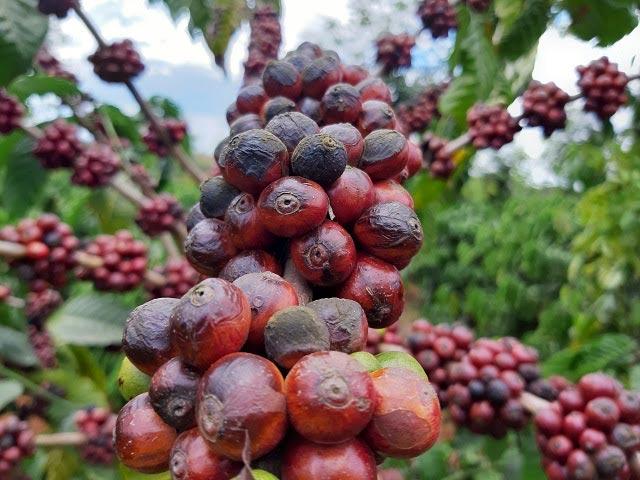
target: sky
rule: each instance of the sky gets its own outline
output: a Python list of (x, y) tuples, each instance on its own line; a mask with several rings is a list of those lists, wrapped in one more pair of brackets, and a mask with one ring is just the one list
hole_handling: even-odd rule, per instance
[[(146, 0), (92, 0), (83, 2), (84, 9), (97, 25), (103, 36), (109, 40), (133, 38), (148, 68), (136, 82), (145, 96), (159, 95), (171, 98), (181, 107), (195, 141), (195, 148), (202, 153), (209, 153), (228, 132), (224, 112), (239, 88), (248, 39), (248, 26), (234, 36), (227, 57), (227, 77), (216, 67), (210, 54), (201, 39), (194, 40), (188, 35), (186, 18), (174, 23), (162, 5), (149, 6)], [(634, 73), (638, 71), (637, 47), (640, 43), (640, 29), (635, 30), (613, 46), (599, 49), (594, 43), (584, 42), (551, 28), (543, 36), (540, 43), (533, 76), (543, 82), (552, 81), (571, 94), (577, 92), (575, 67), (605, 55), (619, 64), (622, 70)], [(137, 107), (124, 87), (100, 82), (94, 75), (86, 57), (96, 49), (94, 40), (75, 16), (71, 13), (68, 18), (61, 21), (54, 20), (50, 37), (52, 50), (64, 64), (76, 74), (83, 89), (92, 93), (97, 99), (117, 105), (128, 113), (136, 113)], [(305, 34), (322, 28), (322, 16), (349, 32), (350, 12), (348, 0), (323, 0), (319, 2), (296, 0), (283, 0), (283, 52), (293, 48), (305, 39)], [(544, 143), (538, 129), (529, 129), (517, 135), (516, 145), (530, 155), (530, 164), (526, 168), (533, 172), (533, 176), (544, 182), (546, 176), (543, 158)], [(407, 22), (409, 13), (405, 11), (405, 21), (389, 15), (388, 26), (391, 30), (402, 30), (409, 21), (414, 29), (413, 18)], [(361, 49), (372, 42), (368, 39), (350, 40), (350, 47)], [(614, 123), (624, 124), (629, 118), (628, 112), (621, 111), (614, 117)], [(425, 31), (418, 43), (418, 47), (431, 41)], [(479, 159), (478, 164), (489, 163), (489, 155)], [(372, 58), (372, 51), (362, 58)]]

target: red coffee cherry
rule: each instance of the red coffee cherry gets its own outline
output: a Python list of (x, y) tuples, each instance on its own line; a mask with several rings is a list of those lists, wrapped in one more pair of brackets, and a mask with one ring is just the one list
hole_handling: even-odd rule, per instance
[(127, 318), (124, 329), (122, 343), (122, 348), (126, 356), (138, 369), (151, 376), (177, 353), (171, 342), (170, 335), (170, 317), (172, 309), (178, 304), (178, 300), (171, 298), (158, 298), (150, 301), (134, 309)]
[(26, 422), (20, 421), (18, 417), (10, 414), (0, 419), (0, 438), (2, 438), (2, 443), (0, 446), (0, 475), (8, 476), (14, 468), (24, 457), (31, 456), (35, 450), (35, 435)]
[(382, 203), (373, 206), (366, 210), (356, 223), (353, 230), (356, 241), (368, 252), (383, 260), (388, 262), (399, 268), (404, 268), (421, 248), (424, 235), (420, 221), (412, 209), (398, 202)]
[(82, 152), (83, 148), (81, 143), (77, 136), (77, 131), (75, 126), (66, 122), (65, 120), (59, 119), (43, 128), (42, 136), (37, 142), (33, 153), (39, 159), (42, 166), (48, 169), (65, 168), (72, 167), (77, 156)]
[(354, 269), (356, 262), (356, 250), (354, 242), (348, 232), (336, 222), (326, 221), (316, 229), (292, 241), (290, 247), (290, 255), (299, 273), (308, 281), (318, 286), (330, 286), (339, 284), (345, 281)]
[(144, 393), (130, 400), (121, 410), (116, 421), (115, 434), (115, 444), (116, 452), (121, 462), (131, 469), (144, 473), (158, 473), (168, 469), (171, 448), (176, 438), (176, 433), (174, 429), (163, 422), (161, 418), (156, 414), (151, 405), (148, 394)]
[(235, 246), (232, 241), (230, 229), (226, 223), (217, 219), (205, 219), (197, 224), (189, 233), (185, 242), (185, 254), (188, 260), (195, 269), (202, 274), (212, 276), (216, 275), (226, 262), (235, 255), (237, 251)]
[(269, 99), (263, 106), (261, 113), (261, 118), (264, 124), (268, 124), (272, 119), (279, 115), (289, 112), (295, 112), (297, 107), (295, 102), (288, 98), (281, 96), (280, 96)]
[(179, 435), (174, 444), (171, 451), (169, 470), (173, 479), (178, 480), (209, 480), (213, 479), (230, 480), (236, 476), (241, 470), (241, 465), (214, 453), (199, 433), (196, 427)]
[(302, 85), (304, 95), (315, 99), (321, 99), (324, 94), (330, 86), (340, 82), (342, 78), (342, 73), (339, 60), (336, 60), (333, 56), (324, 55), (312, 61), (302, 72)]
[(602, 397), (617, 398), (622, 389), (619, 383), (614, 379), (606, 374), (597, 372), (585, 375), (579, 380), (578, 387), (580, 392), (585, 401), (591, 400), (597, 397)]
[(362, 108), (362, 104), (359, 91), (353, 86), (347, 83), (338, 83), (328, 88), (322, 97), (321, 106), (323, 122), (327, 124), (342, 123), (340, 122), (351, 123), (355, 123), (359, 116)]
[(303, 70), (315, 59), (303, 53), (295, 51), (291, 51), (284, 56), (284, 60), (294, 66), (298, 72), (302, 73)]
[[(207, 370), (201, 381), (197, 398), (197, 420), (200, 433), (215, 453), (234, 460), (241, 460), (246, 440), (250, 441), (250, 454), (252, 459), (257, 459), (275, 448), (284, 436), (287, 426), (286, 402), (284, 393), (284, 381), (276, 366), (264, 358), (248, 353), (234, 353), (221, 358)], [(223, 428), (228, 425), (234, 425), (234, 428)], [(255, 399), (261, 399), (258, 404)]]
[(94, 73), (105, 82), (114, 83), (123, 83), (128, 81), (139, 75), (145, 68), (138, 53), (129, 39), (103, 46), (98, 48), (88, 59), (93, 65)]
[(195, 397), (200, 377), (196, 371), (183, 364), (177, 357), (162, 365), (153, 375), (149, 390), (149, 398), (154, 409), (164, 422), (179, 431), (187, 430), (196, 426), (195, 415)]
[(584, 407), (585, 403), (581, 393), (578, 389), (572, 388), (568, 388), (558, 393), (558, 400), (560, 404), (565, 412), (577, 411), (581, 411)]
[(291, 158), (291, 170), (294, 175), (306, 178), (326, 187), (330, 186), (341, 176), (345, 169), (347, 164), (347, 154), (344, 146), (330, 135), (320, 133), (302, 139), (294, 151)]
[(135, 221), (142, 231), (152, 237), (171, 230), (183, 220), (184, 213), (180, 204), (173, 196), (166, 194), (160, 194), (146, 201), (140, 208), (136, 217)]
[(362, 214), (369, 207), (374, 204), (375, 194), (372, 181), (364, 171), (350, 166), (347, 166), (343, 174), (327, 189), (327, 193), (336, 221), (344, 226), (348, 226), (354, 223)]
[(237, 279), (247, 274), (253, 273), (272, 272), (278, 275), (282, 274), (282, 269), (277, 259), (271, 254), (262, 250), (247, 250), (231, 258), (225, 265), (220, 272), (218, 276), (223, 279), (229, 282), (233, 282)]
[(504, 106), (498, 105), (493, 105), (477, 104), (467, 113), (467, 120), (469, 128), (469, 132), (474, 147), (478, 149), (492, 148), (498, 150), (503, 146), (513, 141), (514, 136), (521, 128), (518, 124), (517, 120), (510, 115)]
[(336, 298), (322, 298), (309, 303), (305, 306), (314, 311), (319, 319), (327, 325), (329, 333), (330, 347), (331, 351), (339, 351), (345, 353), (351, 353), (363, 350), (366, 345), (368, 333), (368, 325), (366, 316), (361, 306), (356, 302), (351, 300)]
[(386, 102), (379, 100), (368, 100), (363, 103), (357, 124), (358, 128), (361, 133), (365, 137), (376, 130), (385, 129), (395, 129), (397, 125), (395, 114), (391, 106)]
[(370, 75), (367, 69), (361, 66), (357, 65), (348, 65), (342, 64), (341, 68), (343, 76), (343, 81), (352, 85), (356, 85), (366, 79)]
[(617, 400), (617, 403), (620, 410), (621, 421), (632, 424), (640, 424), (640, 392), (625, 391), (621, 393)]
[(390, 367), (377, 370), (371, 374), (376, 394), (376, 406), (374, 416), (364, 433), (364, 437), (368, 444), (376, 451), (386, 455), (398, 458), (408, 458), (417, 456), (431, 448), (438, 438), (440, 431), (441, 412), (436, 392), (426, 379), (411, 371), (403, 368)]
[(295, 430), (309, 440), (319, 443), (340, 443), (356, 436), (364, 429), (371, 419), (375, 408), (373, 383), (368, 373), (357, 360), (342, 352), (317, 352), (306, 356), (296, 363), (287, 376), (285, 382), (285, 391), (289, 417)]
[(242, 290), (247, 298), (251, 311), (251, 325), (248, 338), (245, 347), (255, 352), (264, 352), (264, 330), (270, 318), (279, 311), (289, 307), (298, 305), (298, 296), (294, 287), (287, 281), (272, 272), (264, 272), (262, 273), (250, 273), (237, 279), (233, 283)]
[[(73, 83), (77, 83), (77, 78), (71, 73), (63, 68), (59, 61), (47, 51), (46, 47), (41, 47), (35, 58), (35, 65), (45, 74), (49, 76), (64, 79)], [(58, 3), (58, 0), (51, 0), (54, 2)]]
[(447, 83), (430, 86), (418, 94), (416, 98), (408, 102), (398, 105), (396, 113), (398, 122), (410, 133), (423, 131), (431, 124), (432, 120), (439, 117), (438, 104), (440, 97), (447, 88)]
[(243, 191), (257, 195), (268, 185), (282, 176), (287, 164), (288, 156), (286, 146), (273, 134), (265, 130), (251, 130), (234, 136), (225, 149), (224, 154), (224, 175), (227, 182)]
[(420, 5), (417, 13), (420, 18), (425, 29), (430, 30), (431, 34), (434, 39), (447, 37), (450, 31), (455, 31), (458, 26), (455, 7), (447, 0), (423, 0)]
[(304, 138), (318, 133), (319, 128), (316, 122), (302, 113), (296, 112), (288, 112), (276, 116), (266, 125), (265, 129), (280, 139), (287, 148), (288, 153), (292, 154), (295, 149)]
[(24, 108), (17, 98), (8, 94), (6, 90), (0, 88), (0, 134), (7, 134), (19, 128), (24, 112)]
[(230, 104), (226, 111), (226, 119), (228, 124), (230, 125), (242, 115), (238, 109), (237, 106), (237, 102), (232, 102), (234, 103)]
[(107, 185), (120, 168), (120, 158), (110, 148), (104, 145), (95, 144), (86, 148), (77, 158), (73, 166), (73, 174), (71, 178), (71, 182), (77, 185), (92, 187), (98, 187)]
[(359, 165), (359, 167), (369, 175), (373, 181), (384, 180), (393, 177), (401, 172), (407, 163), (408, 142), (402, 134), (396, 131), (383, 129), (385, 130), (378, 130), (366, 136), (364, 150)]
[(364, 147), (364, 140), (357, 128), (348, 123), (336, 123), (334, 124), (324, 126), (320, 131), (331, 136), (336, 140), (342, 143), (347, 153), (348, 164), (352, 166), (356, 166), (361, 158)]
[(376, 40), (376, 62), (382, 66), (384, 72), (389, 73), (397, 69), (411, 66), (411, 51), (415, 44), (415, 37), (406, 33), (395, 35), (389, 33), (385, 33)]
[(311, 479), (336, 480), (356, 479), (361, 480), (376, 480), (377, 476), (376, 469), (376, 462), (374, 454), (364, 442), (358, 439), (352, 439), (337, 445), (319, 445), (300, 438), (292, 438), (285, 447), (282, 462), (282, 480), (304, 480)]
[(374, 197), (374, 204), (397, 202), (404, 205), (411, 209), (415, 208), (413, 198), (410, 193), (395, 180), (385, 180), (383, 181), (377, 182), (373, 185)]
[(142, 138), (150, 152), (154, 153), (159, 156), (164, 157), (169, 156), (172, 147), (181, 143), (187, 135), (187, 127), (186, 123), (178, 119), (172, 118), (160, 119), (160, 128), (164, 130), (171, 143), (168, 145), (164, 138), (156, 129), (153, 125), (149, 125), (147, 129), (143, 134)]
[(298, 70), (290, 63), (286, 61), (281, 61), (273, 60), (268, 63), (263, 73), (262, 80), (265, 91), (269, 97), (283, 96), (294, 100), (299, 97), (302, 91), (302, 79)]
[(607, 432), (611, 430), (620, 419), (620, 411), (616, 403), (613, 399), (606, 397), (598, 397), (586, 403), (585, 413), (589, 427), (598, 429)]
[(628, 101), (628, 96), (626, 92), (626, 88), (629, 80), (626, 74), (618, 69), (617, 64), (613, 63), (605, 56), (586, 65), (576, 68), (580, 77), (578, 84), (585, 99), (585, 111), (590, 112), (594, 112), (600, 119), (605, 120), (614, 115), (621, 106), (625, 105)]
[(579, 440), (579, 444), (581, 449), (590, 454), (597, 452), (607, 444), (607, 439), (605, 434), (598, 430), (588, 428), (581, 433)]
[(262, 85), (258, 84), (244, 85), (239, 91), (235, 103), (235, 105), (239, 114), (254, 113), (259, 114), (264, 104), (269, 98)]
[(238, 250), (251, 249), (262, 249), (270, 246), (275, 243), (276, 237), (264, 226), (260, 220), (255, 198), (250, 194), (244, 193), (234, 198), (228, 208), (225, 217), (225, 222), (228, 226), (231, 239)]
[[(251, 113), (252, 114), (245, 114), (240, 116), (230, 124), (229, 140), (241, 133), (256, 129), (261, 129), (265, 123), (260, 115)], [(219, 160), (218, 162), (221, 167), (224, 167), (224, 163)], [(263, 111), (266, 105), (266, 103), (263, 107)]]
[(401, 277), (396, 268), (389, 264), (370, 256), (360, 255), (351, 275), (341, 287), (338, 292), (337, 297), (354, 300), (360, 304), (366, 313), (369, 325), (374, 328), (383, 328), (396, 322), (404, 309), (404, 291)]
[(538, 126), (542, 127), (545, 136), (549, 137), (554, 131), (565, 128), (567, 119), (565, 107), (569, 100), (569, 95), (558, 87), (553, 83), (549, 83), (543, 84), (534, 80), (524, 93), (522, 98), (523, 104), (523, 116), (526, 121), (528, 126), (534, 127)]
[(360, 93), (362, 103), (371, 100), (378, 100), (389, 104), (392, 102), (392, 98), (390, 90), (386, 83), (382, 79), (372, 76), (363, 80), (355, 86)]
[(259, 218), (262, 224), (274, 234), (283, 237), (293, 237), (301, 235), (319, 226), (327, 216), (329, 204), (328, 198), (321, 186), (314, 182), (301, 177), (285, 177), (274, 182), (264, 189), (258, 201)]
[(579, 439), (581, 435), (587, 427), (587, 421), (585, 416), (582, 412), (574, 411), (565, 416), (563, 423), (563, 434), (574, 441)]

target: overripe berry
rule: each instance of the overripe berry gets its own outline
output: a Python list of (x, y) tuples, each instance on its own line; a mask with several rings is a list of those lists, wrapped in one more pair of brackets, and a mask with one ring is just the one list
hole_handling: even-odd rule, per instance
[(169, 155), (172, 147), (182, 142), (186, 136), (187, 131), (187, 127), (186, 123), (178, 119), (172, 118), (169, 118), (160, 120), (160, 126), (166, 133), (171, 144), (167, 145), (164, 138), (156, 129), (152, 124), (148, 126), (142, 137), (149, 150), (159, 156), (164, 157)]
[(76, 4), (76, 0), (39, 0), (38, 5), (38, 9), (42, 14), (47, 15), (54, 15), (60, 18), (65, 18), (70, 10)]
[(262, 78), (263, 87), (267, 95), (271, 97), (282, 96), (295, 100), (299, 97), (302, 91), (302, 82), (300, 73), (291, 63), (284, 61), (272, 60), (266, 66)]
[(58, 119), (43, 129), (42, 136), (37, 142), (33, 153), (40, 161), (43, 167), (48, 169), (72, 167), (76, 158), (79, 156), (83, 149), (82, 145), (77, 136), (77, 131), (75, 126), (66, 122), (65, 120)]
[(585, 105), (584, 109), (588, 112), (594, 112), (600, 119), (606, 120), (615, 114), (619, 108), (627, 103), (628, 97), (626, 90), (628, 79), (627, 75), (619, 70), (617, 64), (613, 63), (607, 57), (603, 57), (585, 66), (581, 66), (577, 68), (578, 73), (580, 77), (578, 84), (585, 99)]
[(26, 422), (19, 420), (15, 415), (9, 415), (0, 419), (0, 473), (3, 477), (8, 476), (23, 458), (30, 456), (35, 452), (35, 435)]
[(165, 278), (165, 283), (160, 286), (149, 282), (145, 283), (145, 288), (149, 293), (152, 298), (180, 298), (184, 295), (194, 286), (198, 283), (200, 276), (185, 259), (169, 259), (165, 265), (154, 270)]
[(376, 45), (377, 49), (376, 56), (376, 62), (382, 66), (384, 71), (388, 73), (397, 69), (411, 67), (411, 51), (415, 44), (415, 37), (405, 33), (395, 35), (388, 33), (383, 35), (376, 40)]
[(473, 146), (478, 149), (490, 148), (498, 150), (503, 146), (513, 141), (514, 136), (521, 128), (518, 124), (516, 119), (512, 117), (504, 107), (500, 105), (493, 105), (477, 104), (467, 113), (467, 120), (469, 128), (469, 133)]
[(358, 118), (362, 108), (362, 104), (359, 92), (355, 87), (347, 83), (337, 83), (328, 88), (324, 94), (321, 101), (321, 109), (322, 119), (325, 124), (331, 124), (344, 122), (349, 123), (354, 123)]
[(393, 109), (387, 102), (380, 100), (367, 100), (362, 104), (362, 108), (358, 119), (357, 126), (363, 136), (367, 136), (371, 133), (377, 130), (386, 129), (392, 130), (396, 128), (397, 124), (396, 118)]
[[(258, 84), (249, 84), (239, 90), (235, 103), (231, 105), (235, 105), (239, 114), (252, 113), (260, 113), (263, 105), (269, 98), (262, 85)], [(233, 111), (230, 116), (234, 116)]]
[(458, 26), (455, 9), (448, 0), (423, 0), (418, 9), (418, 15), (421, 19), (424, 28), (430, 30), (431, 34), (434, 39), (438, 38), (447, 37), (450, 31), (456, 30)]
[(114, 83), (121, 83), (129, 81), (140, 74), (145, 68), (139, 55), (135, 49), (132, 42), (129, 39), (99, 47), (96, 52), (89, 56), (88, 60), (92, 63), (95, 74), (105, 82)]
[(140, 208), (136, 217), (135, 221), (142, 231), (151, 236), (156, 236), (164, 232), (171, 231), (183, 218), (183, 209), (175, 198), (167, 194), (161, 194), (151, 199), (147, 199)]
[(542, 127), (545, 136), (548, 137), (555, 131), (565, 128), (567, 118), (565, 110), (565, 106), (569, 100), (569, 95), (558, 87), (553, 83), (549, 83), (543, 84), (534, 80), (524, 93), (522, 98), (523, 104), (523, 116), (528, 126), (537, 127)]
[(73, 166), (73, 173), (71, 179), (72, 183), (79, 185), (90, 187), (99, 187), (107, 185), (120, 168), (120, 160), (117, 154), (106, 145), (94, 144), (82, 150), (82, 152), (76, 159)]
[(19, 128), (24, 112), (24, 108), (16, 97), (8, 94), (6, 90), (0, 88), (0, 134), (7, 134)]

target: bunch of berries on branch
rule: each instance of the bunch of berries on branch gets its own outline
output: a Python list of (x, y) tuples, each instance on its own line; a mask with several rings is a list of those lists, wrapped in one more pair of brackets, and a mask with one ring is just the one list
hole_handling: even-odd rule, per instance
[(388, 73), (396, 70), (400, 68), (406, 68), (411, 66), (411, 51), (415, 45), (415, 37), (405, 33), (396, 35), (386, 33), (376, 40), (376, 62), (382, 66), (384, 72)]
[(0, 134), (7, 134), (19, 128), (24, 112), (24, 108), (18, 99), (7, 93), (5, 89), (0, 89)]
[[(189, 213), (189, 232), (185, 245), (186, 258), (199, 273), (210, 277), (189, 290), (181, 299), (157, 298), (131, 312), (123, 337), (123, 350), (132, 364), (152, 378), (149, 391), (132, 399), (119, 413), (115, 437), (117, 454), (126, 466), (147, 473), (170, 470), (174, 478), (187, 479), (201, 471), (211, 478), (230, 479), (240, 471), (242, 459), (258, 466), (267, 457), (282, 480), (313, 478), (376, 480), (376, 454), (409, 459), (429, 449), (439, 436), (440, 408), (436, 393), (420, 366), (406, 353), (410, 367), (379, 360), (365, 352), (368, 328), (394, 325), (404, 308), (404, 292), (400, 272), (422, 246), (423, 233), (410, 196), (393, 178), (414, 173), (421, 161), (421, 151), (396, 130), (389, 88), (379, 78), (363, 78), (362, 70), (342, 65), (336, 54), (307, 43), (281, 60), (267, 64), (261, 85), (244, 86), (237, 98), (229, 136), (215, 155), (221, 174), (202, 183), (200, 204)], [(317, 121), (297, 110), (309, 101), (318, 102)], [(153, 433), (155, 442), (145, 441)]]
[(417, 13), (420, 18), (425, 29), (428, 29), (434, 39), (440, 38), (448, 36), (450, 31), (455, 31), (458, 26), (455, 7), (451, 4), (449, 0), (422, 0)]
[(169, 155), (171, 146), (176, 145), (183, 141), (186, 136), (187, 130), (187, 125), (181, 120), (169, 118), (161, 121), (159, 126), (166, 132), (168, 139), (171, 141), (171, 145), (167, 145), (163, 138), (156, 130), (153, 126), (149, 126), (147, 130), (143, 135), (143, 140), (151, 152), (163, 157)]
[(411, 133), (424, 131), (434, 119), (439, 117), (438, 104), (440, 97), (447, 88), (447, 84), (442, 84), (431, 86), (420, 92), (416, 98), (409, 102), (401, 104), (398, 108), (397, 114), (398, 120), (404, 130)]
[(8, 415), (0, 418), (0, 478), (6, 478), (22, 459), (33, 454), (35, 447), (34, 439), (35, 437), (33, 432), (29, 427), (26, 422), (19, 420), (15, 415)]
[(80, 452), (83, 459), (90, 463), (106, 465), (112, 464), (115, 458), (115, 453), (112, 438), (117, 416), (105, 408), (91, 407), (76, 412), (73, 418), (76, 428), (80, 432), (85, 434), (87, 438), (87, 442), (82, 445)]
[(635, 480), (640, 478), (640, 392), (624, 391), (618, 381), (602, 373), (584, 375), (576, 385), (570, 385), (561, 391), (556, 401), (538, 412), (534, 418), (537, 445), (543, 457), (542, 464), (548, 479), (553, 480), (576, 479), (592, 480), (611, 479), (626, 479)]

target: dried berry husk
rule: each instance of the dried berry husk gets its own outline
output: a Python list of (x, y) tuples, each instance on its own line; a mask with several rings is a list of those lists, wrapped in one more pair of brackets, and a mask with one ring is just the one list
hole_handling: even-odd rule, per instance
[(357, 166), (364, 149), (364, 139), (358, 129), (348, 123), (337, 123), (324, 126), (319, 132), (327, 134), (342, 143), (347, 153), (348, 164), (352, 166)]
[(356, 223), (353, 230), (354, 236), (360, 245), (368, 252), (383, 260), (392, 264), (398, 268), (404, 268), (421, 248), (424, 236), (421, 224), (417, 216), (413, 210), (404, 204), (395, 202), (377, 204), (366, 210)]
[(262, 83), (267, 94), (272, 97), (281, 96), (289, 98), (294, 100), (299, 97), (302, 91), (302, 82), (300, 73), (292, 64), (287, 61), (272, 60), (266, 66), (262, 78)]
[(349, 233), (337, 223), (327, 220), (316, 229), (302, 236), (293, 239), (290, 245), (290, 256), (298, 271), (305, 279), (313, 284), (321, 286), (331, 286), (339, 284), (346, 280), (355, 266), (356, 260), (356, 247)]
[(185, 254), (193, 268), (202, 274), (212, 276), (216, 275), (225, 263), (236, 254), (236, 248), (232, 241), (229, 226), (223, 221), (216, 219), (205, 219), (197, 224), (189, 233), (185, 242)]
[(321, 103), (323, 122), (329, 124), (342, 122), (355, 123), (359, 116), (362, 108), (362, 104), (360, 98), (360, 94), (356, 88), (347, 83), (339, 83), (329, 87), (323, 96)]
[(343, 145), (338, 141), (329, 135), (320, 133), (307, 137), (300, 141), (293, 153), (291, 159), (291, 169), (293, 174), (299, 176), (309, 179), (323, 186), (329, 186), (335, 182), (343, 173), (347, 164), (347, 153)]
[(289, 154), (293, 153), (297, 145), (306, 137), (318, 133), (319, 127), (315, 121), (300, 112), (288, 112), (276, 116), (266, 125), (265, 129), (281, 140), (287, 148)]
[(264, 105), (261, 112), (261, 116), (265, 124), (268, 124), (272, 119), (281, 114), (289, 112), (294, 112), (296, 109), (296, 105), (294, 101), (288, 98), (281, 96), (277, 96), (267, 101)]
[(310, 353), (295, 364), (285, 379), (285, 390), (289, 418), (296, 431), (305, 438), (317, 443), (340, 443), (356, 436), (366, 427), (372, 417), (375, 407), (373, 383), (369, 374), (359, 362), (345, 353), (333, 351)]
[(361, 170), (354, 167), (347, 166), (344, 173), (341, 176), (327, 191), (332, 210), (336, 221), (345, 226), (350, 226), (361, 216), (364, 211), (374, 204), (375, 199), (372, 181), (366, 173)]
[(179, 435), (174, 444), (172, 449), (169, 469), (173, 480), (231, 480), (240, 472), (242, 465), (214, 453), (200, 434), (196, 427)]
[(433, 446), (439, 437), (441, 421), (441, 412), (437, 394), (429, 382), (410, 370), (396, 367), (386, 367), (371, 374), (376, 394), (376, 406), (374, 416), (364, 433), (364, 438), (374, 451), (396, 458), (410, 458), (420, 455)]
[(243, 191), (257, 195), (269, 184), (282, 176), (288, 160), (288, 154), (285, 146), (275, 135), (265, 130), (253, 129), (233, 137), (225, 149), (224, 154), (224, 175), (227, 182)]
[(241, 460), (245, 443), (248, 439), (251, 460), (257, 459), (275, 448), (283, 438), (287, 428), (286, 400), (284, 394), (284, 380), (276, 366), (263, 357), (248, 353), (234, 353), (226, 356), (217, 361), (204, 375), (200, 384), (197, 400), (197, 419), (200, 432), (214, 452), (234, 460)]
[(173, 309), (171, 315), (171, 336), (173, 344), (184, 363), (200, 371), (207, 368), (217, 360), (227, 354), (239, 351), (247, 339), (251, 323), (251, 312), (247, 299), (238, 287), (222, 279), (210, 278), (200, 283), (188, 292)]
[(127, 467), (140, 472), (150, 474), (166, 471), (169, 467), (171, 449), (177, 435), (174, 429), (162, 421), (152, 407), (148, 393), (143, 393), (128, 402), (120, 411), (116, 422), (114, 442), (116, 452), (121, 462)]
[(140, 370), (148, 375), (153, 375), (157, 369), (173, 357), (176, 353), (169, 338), (170, 326), (170, 316), (172, 308), (179, 302), (175, 298), (159, 298), (150, 301), (134, 309), (129, 315), (124, 328), (122, 344), (123, 351), (129, 360)]
[(330, 345), (328, 328), (324, 322), (317, 317), (314, 311), (305, 307), (298, 306), (286, 308), (274, 314), (268, 322), (264, 330), (265, 348), (268, 357), (284, 368), (289, 369), (293, 367), (298, 360), (308, 354), (316, 352), (329, 350)]
[(263, 249), (273, 245), (276, 241), (276, 237), (264, 226), (260, 220), (257, 206), (255, 198), (250, 193), (243, 193), (235, 198), (230, 204), (225, 216), (225, 222), (229, 227), (231, 237), (232, 241), (238, 250), (257, 249)]
[(207, 180), (200, 185), (200, 209), (203, 215), (209, 218), (223, 218), (228, 207), (234, 198), (238, 196), (241, 192), (235, 187), (226, 182), (222, 176), (217, 176)]
[(340, 66), (340, 62), (331, 56), (325, 55), (316, 59), (303, 70), (302, 77), (303, 92), (305, 96), (311, 97), (320, 100), (328, 88), (332, 85), (341, 81), (342, 77), (342, 72)]
[(346, 353), (351, 353), (363, 350), (366, 346), (368, 330), (367, 318), (363, 309), (357, 302), (351, 300), (339, 298), (326, 298), (313, 301), (307, 304), (306, 307), (314, 310), (317, 316), (327, 325), (329, 332), (331, 350)]
[(271, 272), (279, 275), (283, 272), (281, 266), (273, 255), (263, 250), (247, 250), (230, 259), (220, 272), (219, 277), (230, 282), (233, 282), (240, 277), (250, 273)]
[(166, 363), (157, 370), (153, 376), (149, 390), (149, 395), (153, 408), (163, 421), (177, 430), (182, 431), (195, 427), (195, 395), (200, 377), (197, 372), (183, 364), (177, 357)]
[(395, 176), (403, 170), (407, 163), (408, 142), (402, 134), (394, 130), (383, 129), (377, 130), (366, 136), (364, 150), (358, 167), (365, 171), (371, 178), (374, 181), (384, 180)]
[(288, 307), (297, 306), (299, 302), (296, 290), (290, 283), (278, 275), (270, 272), (246, 274), (233, 282), (242, 290), (248, 300), (252, 315), (251, 326), (245, 348), (256, 353), (264, 352), (264, 332), (267, 322), (275, 313)]

